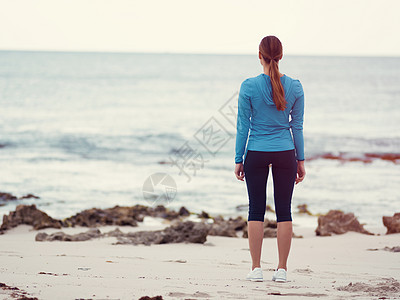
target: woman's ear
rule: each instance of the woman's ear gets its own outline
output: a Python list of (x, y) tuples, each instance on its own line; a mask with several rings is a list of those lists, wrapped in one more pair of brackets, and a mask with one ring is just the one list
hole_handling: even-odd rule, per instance
[(262, 61), (263, 59), (260, 51), (259, 54), (260, 64), (263, 65)]

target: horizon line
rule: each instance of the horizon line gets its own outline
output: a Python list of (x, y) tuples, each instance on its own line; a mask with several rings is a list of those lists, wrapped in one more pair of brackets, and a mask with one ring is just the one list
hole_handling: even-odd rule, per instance
[[(212, 52), (190, 52), (168, 51), (158, 51), (160, 52), (152, 51), (133, 51), (129, 50), (125, 51), (121, 50), (109, 50), (111, 51), (103, 50), (68, 50), (46, 49), (0, 49), (0, 52), (24, 52), (57, 53), (76, 53), (99, 54), (141, 54), (176, 55), (218, 55), (241, 56), (246, 56), (255, 55), (255, 53), (234, 53)], [(297, 54), (291, 53), (285, 54), (284, 52), (284, 57), (287, 56), (314, 57), (348, 57), (371, 58), (400, 58), (400, 55), (387, 55), (379, 54), (375, 55), (367, 54), (312, 54)]]

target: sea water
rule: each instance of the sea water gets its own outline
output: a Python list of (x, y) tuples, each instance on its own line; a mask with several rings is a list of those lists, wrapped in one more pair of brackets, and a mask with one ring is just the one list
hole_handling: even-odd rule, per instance
[[(17, 204), (35, 203), (38, 208), (57, 218), (67, 217), (85, 209), (95, 207), (103, 208), (138, 204), (151, 205), (163, 204), (172, 209), (177, 209), (183, 206), (194, 212), (204, 211), (225, 216), (246, 215), (247, 193), (245, 182), (236, 180), (233, 172), (234, 168), (237, 97), (241, 82), (246, 78), (259, 75), (262, 71), (257, 55), (210, 55), (178, 54), (34, 52), (0, 51), (0, 191), (22, 196), (31, 192), (41, 198), (0, 203), (0, 214), (14, 210)], [(285, 56), (280, 64), (281, 72), (302, 82), (305, 94), (305, 114), (304, 131), (307, 176), (304, 181), (295, 187), (292, 205), (294, 213), (298, 204), (306, 204), (312, 213), (325, 213), (331, 209), (340, 209), (346, 212), (354, 212), (360, 221), (370, 226), (382, 226), (382, 215), (392, 215), (400, 210), (400, 165), (388, 160), (374, 159), (368, 163), (357, 160), (335, 160), (322, 158), (325, 154), (364, 157), (366, 153), (400, 153), (400, 58), (380, 57), (329, 57)], [(153, 185), (155, 196), (164, 190), (167, 197), (150, 199), (143, 194)], [(273, 207), (272, 177), (267, 185), (267, 204)], [(156, 178), (170, 180), (168, 185), (158, 184)], [(268, 212), (267, 217), (274, 219), (274, 213)]]

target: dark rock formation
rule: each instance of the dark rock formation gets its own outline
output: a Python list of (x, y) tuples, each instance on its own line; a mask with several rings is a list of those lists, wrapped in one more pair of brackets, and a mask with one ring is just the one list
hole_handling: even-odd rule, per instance
[(99, 229), (93, 228), (85, 232), (72, 235), (67, 234), (63, 232), (56, 232), (52, 234), (48, 235), (47, 233), (42, 232), (37, 234), (35, 238), (36, 241), (84, 241), (89, 240), (95, 238), (101, 237), (102, 235)]
[(4, 193), (0, 192), (0, 200), (3, 201), (9, 201), (16, 200), (19, 199), (15, 196), (9, 193)]
[(202, 212), (201, 214), (198, 214), (199, 218), (207, 219), (211, 218), (209, 214), (207, 212), (203, 211)]
[(237, 237), (236, 231), (242, 230), (247, 226), (247, 222), (241, 217), (240, 216), (234, 219), (232, 218), (227, 219), (229, 220), (223, 220), (225, 219), (221, 216), (213, 218), (214, 222), (215, 223), (211, 224), (211, 228), (209, 232), (209, 235), (217, 236), (236, 237)]
[(4, 231), (22, 224), (32, 225), (34, 229), (53, 228), (61, 228), (61, 222), (48, 216), (45, 212), (38, 210), (34, 204), (30, 205), (18, 205), (15, 211), (9, 213), (9, 215), (3, 215), (3, 222), (0, 228), (0, 232)]
[(168, 227), (163, 230), (151, 231), (143, 231), (131, 233), (126, 234), (122, 236), (117, 236), (117, 244), (135, 244), (133, 245), (143, 244), (147, 245), (154, 244), (177, 243), (202, 243), (206, 242), (206, 238), (210, 229), (209, 225), (202, 222), (185, 221), (172, 225)]
[[(172, 220), (180, 220), (184, 217), (191, 214), (185, 207), (181, 207), (179, 211), (170, 210), (161, 205), (156, 207), (151, 207), (140, 205), (129, 207), (123, 207), (117, 206), (105, 209), (94, 208), (85, 210), (71, 217), (61, 220), (57, 220), (50, 217), (45, 213), (37, 209), (35, 205), (21, 205), (17, 206), (16, 210), (3, 217), (3, 223), (0, 228), (0, 234), (4, 233), (4, 231), (22, 224), (32, 225), (35, 229), (39, 229), (52, 227), (55, 228), (81, 226), (88, 227), (92, 227), (109, 225), (128, 226), (137, 226), (137, 222), (142, 222), (145, 216), (157, 217)], [(3, 197), (9, 199), (17, 199), (14, 195), (2, 193)], [(25, 198), (37, 197), (29, 193)]]
[(297, 207), (298, 209), (298, 213), (301, 214), (313, 215), (308, 209), (307, 204), (301, 204), (303, 205), (298, 205)]
[(93, 208), (85, 210), (77, 214), (62, 221), (64, 227), (77, 226), (93, 227), (107, 225), (116, 225), (123, 226), (127, 225), (132, 226), (137, 226), (137, 220), (142, 221), (143, 217), (140, 212), (140, 210), (136, 210), (132, 207), (124, 207), (116, 206), (111, 208), (105, 209)]
[[(277, 222), (272, 220), (265, 219), (264, 222), (264, 238), (270, 238), (277, 237)], [(248, 234), (247, 225), (243, 230), (243, 236), (244, 238), (248, 238)]]
[(141, 300), (163, 300), (163, 297), (159, 295), (159, 296), (150, 297), (148, 296), (143, 296), (140, 298), (138, 299)]
[[(15, 211), (4, 217), (3, 222), (0, 228), (0, 234), (6, 230), (15, 227), (20, 224), (26, 224), (34, 226), (34, 229), (39, 229), (52, 227), (55, 228), (81, 226), (93, 228), (100, 226), (112, 225), (123, 226), (138, 226), (138, 222), (142, 222), (145, 216), (157, 217), (171, 220), (175, 228), (180, 228), (184, 234), (187, 231), (193, 234), (193, 230), (200, 232), (200, 228), (207, 228), (207, 234), (216, 236), (237, 237), (237, 232), (243, 230), (244, 237), (247, 237), (247, 221), (241, 217), (231, 218), (225, 220), (222, 216), (212, 217), (208, 213), (203, 211), (199, 216), (203, 217), (202, 225), (193, 225), (194, 229), (191, 231), (189, 223), (184, 222), (185, 217), (191, 214), (185, 207), (181, 207), (179, 212), (167, 209), (163, 206), (151, 207), (140, 205), (129, 207), (113, 206), (115, 207), (105, 209), (93, 208), (85, 210), (71, 217), (61, 220), (57, 220), (50, 217), (45, 213), (37, 209), (35, 205), (19, 205)], [(136, 242), (137, 235), (133, 236), (125, 236), (119, 231), (114, 232), (115, 235), (121, 238), (120, 242), (139, 243), (145, 244), (170, 242), (169, 240), (179, 240), (172, 229), (166, 232), (169, 236), (163, 237), (158, 233), (150, 232), (147, 234), (143, 234), (142, 241)], [(82, 236), (74, 237), (60, 233), (56, 233), (50, 236), (45, 234), (41, 234), (37, 237), (42, 240), (75, 240), (84, 240), (87, 238)], [(265, 237), (276, 237), (276, 222), (267, 220), (264, 224), (265, 228)], [(200, 243), (204, 237), (202, 232), (198, 238), (196, 235), (186, 239), (190, 241), (198, 239)], [(213, 220), (212, 225), (207, 222)]]
[(383, 223), (384, 225), (387, 229), (387, 233), (385, 234), (400, 233), (400, 213), (395, 213), (393, 217), (385, 216), (383, 216)]
[(39, 199), (40, 197), (34, 195), (29, 193), (29, 194), (23, 196), (19, 198), (9, 193), (6, 193), (0, 192), (0, 201), (6, 201), (21, 200), (31, 198)]
[(330, 210), (327, 214), (318, 217), (318, 226), (315, 231), (317, 236), (330, 236), (333, 234), (343, 234), (349, 231), (359, 232), (365, 234), (373, 235), (373, 234), (364, 229), (362, 224), (359, 223), (359, 222), (353, 213), (349, 213), (345, 214), (345, 213), (339, 210)]
[(65, 234), (64, 232), (57, 232), (49, 235), (45, 233), (38, 233), (35, 238), (36, 241), (85, 241), (90, 239), (108, 236), (112, 236), (117, 238), (116, 244), (131, 244), (136, 245), (141, 244), (148, 245), (155, 244), (178, 243), (205, 243), (209, 228), (204, 222), (197, 222), (187, 221), (185, 222), (181, 222), (170, 226), (162, 230), (152, 231), (144, 231), (124, 233), (118, 229), (102, 234), (99, 229), (93, 228), (85, 232), (72, 235)]
[[(38, 298), (36, 297), (31, 296), (25, 291), (17, 287), (11, 287), (4, 283), (0, 283), (0, 287), (4, 292), (0, 293), (4, 296), (6, 296), (3, 294), (8, 294), (9, 298), (9, 299), (28, 300), (38, 300)], [(7, 298), (2, 298), (5, 299)]]
[(161, 205), (155, 207), (151, 207), (140, 205), (136, 205), (131, 207), (127, 207), (115, 206), (111, 208), (105, 209), (94, 208), (85, 210), (77, 214), (62, 221), (64, 227), (79, 226), (92, 227), (108, 225), (129, 226), (137, 226), (137, 222), (142, 222), (145, 216), (157, 217), (171, 220), (186, 216), (190, 214), (188, 210), (184, 207), (180, 208), (179, 212), (167, 209), (167, 208)]
[(182, 206), (179, 211), (180, 212), (178, 212), (180, 216), (189, 216), (190, 214), (190, 213), (186, 208)]
[(30, 193), (28, 194), (23, 196), (18, 199), (28, 199), (30, 198), (39, 199), (41, 198), (37, 196)]
[(178, 212), (171, 210), (168, 209), (162, 205), (158, 205), (156, 208), (149, 207), (148, 212), (149, 210), (149, 216), (163, 218), (163, 219), (172, 220), (179, 218), (180, 216), (179, 212)]

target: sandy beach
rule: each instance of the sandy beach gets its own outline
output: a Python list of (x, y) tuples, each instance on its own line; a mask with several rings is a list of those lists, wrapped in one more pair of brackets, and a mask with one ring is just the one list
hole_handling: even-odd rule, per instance
[[(400, 299), (400, 253), (382, 250), (386, 247), (399, 246), (400, 234), (385, 235), (386, 230), (383, 226), (371, 231), (378, 235), (367, 235), (354, 232), (326, 237), (316, 236), (313, 227), (294, 227), (294, 232), (304, 238), (294, 238), (288, 264), (288, 283), (276, 283), (270, 280), (277, 261), (276, 238), (264, 238), (262, 264), (264, 275), (264, 282), (249, 282), (244, 279), (251, 265), (247, 239), (216, 236), (207, 236), (207, 241), (203, 244), (186, 243), (153, 245), (115, 245), (115, 237), (107, 237), (81, 242), (63, 242), (59, 241), (43, 242), (34, 241), (38, 232), (54, 233), (61, 230), (50, 228), (36, 231), (27, 225), (21, 225), (0, 236), (0, 252), (1, 258), (0, 275), (3, 288), (0, 292), (0, 299), (17, 299), (23, 295), (40, 299), (139, 299), (144, 296), (162, 296), (162, 299), (279, 299), (319, 298), (332, 299)], [(98, 227), (103, 233), (118, 228), (124, 232), (161, 229), (167, 226), (162, 219), (145, 217), (144, 223), (137, 227), (119, 226)], [(72, 234), (87, 231), (86, 227), (62, 228), (65, 233)]]

